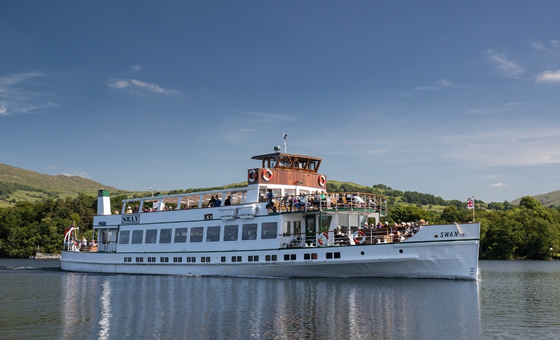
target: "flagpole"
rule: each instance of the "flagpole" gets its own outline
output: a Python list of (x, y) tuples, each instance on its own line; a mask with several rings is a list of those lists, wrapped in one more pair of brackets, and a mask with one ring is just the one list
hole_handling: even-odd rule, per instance
[(475, 223), (475, 200), (474, 196), (472, 197), (473, 203), (473, 223)]

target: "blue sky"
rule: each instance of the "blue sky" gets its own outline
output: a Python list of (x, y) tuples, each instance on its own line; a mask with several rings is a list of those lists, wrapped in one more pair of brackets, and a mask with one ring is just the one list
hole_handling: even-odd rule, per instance
[(328, 178), (371, 186), (380, 182), (396, 189), (430, 193), (450, 200), (474, 196), (489, 203), (560, 190), (560, 2), (548, 1), (117, 1), (0, 1), (0, 162), (42, 173), (78, 175), (125, 190), (164, 190), (222, 185), (246, 180), (246, 169), (259, 165), (250, 156), (269, 152), (282, 143), (282, 133), (288, 133), (288, 152), (323, 157), (321, 170)]

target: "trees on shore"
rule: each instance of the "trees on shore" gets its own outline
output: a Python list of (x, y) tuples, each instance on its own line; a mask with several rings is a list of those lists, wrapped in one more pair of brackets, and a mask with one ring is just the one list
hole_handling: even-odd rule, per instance
[[(63, 231), (73, 223), (79, 228), (80, 234), (89, 239), (92, 237), (92, 224), (96, 209), (96, 198), (82, 194), (73, 199), (48, 199), (40, 203), (21, 202), (12, 207), (0, 209), (0, 257), (22, 258), (34, 255), (38, 247), (42, 253), (59, 253), (62, 247)], [(538, 200), (528, 196), (523, 198), (518, 206), (497, 206), (498, 210), (476, 208), (476, 220), (481, 223), (480, 258), (485, 259), (513, 259), (517, 258), (536, 259), (548, 259), (560, 252), (560, 211), (555, 207), (545, 208)], [(452, 204), (444, 208), (442, 212), (422, 209), (414, 205), (395, 205), (390, 207), (387, 221), (392, 222), (410, 222), (423, 219), (433, 224), (460, 222), (468, 222), (472, 220), (472, 210), (466, 210), (464, 202), (462, 205)], [(124, 196), (111, 198), (113, 207), (119, 207)], [(428, 201), (434, 196), (425, 196)], [(415, 194), (408, 197), (418, 196)]]

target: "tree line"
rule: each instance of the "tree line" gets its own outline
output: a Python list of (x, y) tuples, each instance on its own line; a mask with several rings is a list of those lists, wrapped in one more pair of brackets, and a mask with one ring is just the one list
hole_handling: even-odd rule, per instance
[[(498, 206), (494, 209), (488, 209), (486, 204), (476, 201), (475, 205), (476, 221), (481, 223), (480, 259), (549, 259), (560, 253), (560, 210), (556, 207), (545, 207), (536, 199), (528, 196), (523, 198), (518, 206)], [(63, 231), (73, 223), (79, 228), (80, 234), (90, 240), (93, 234), (92, 225), (97, 206), (97, 198), (81, 193), (77, 198), (50, 199), (37, 203), (21, 202), (12, 207), (0, 208), (0, 258), (25, 258), (33, 255), (38, 251), (46, 253), (59, 253), (62, 247)], [(465, 201), (460, 204), (450, 204), (441, 211), (423, 209), (415, 205), (394, 205), (389, 208), (389, 213), (385, 220), (391, 223), (412, 222), (423, 219), (432, 224), (460, 222), (468, 222), (472, 220), (472, 210), (466, 209)], [(120, 209), (126, 196), (113, 196), (111, 200), (112, 211)], [(363, 188), (358, 188), (363, 192)]]

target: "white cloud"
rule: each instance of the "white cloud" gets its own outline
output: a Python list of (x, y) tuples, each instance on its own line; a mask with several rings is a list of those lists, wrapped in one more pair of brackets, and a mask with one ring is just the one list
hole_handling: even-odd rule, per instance
[(522, 66), (511, 60), (507, 59), (504, 53), (497, 53), (490, 49), (487, 52), (488, 57), (505, 76), (510, 77), (515, 77), (519, 75), (524, 72), (524, 68)]
[(139, 80), (134, 79), (130, 80), (131, 84), (141, 88), (144, 88), (156, 93), (167, 94), (178, 94), (179, 92), (175, 90), (161, 88), (158, 84), (145, 82)]
[(0, 116), (5, 115), (7, 115), (7, 110), (5, 106), (6, 105), (1, 105), (0, 108)]
[(419, 87), (416, 87), (415, 90), (439, 90), (443, 89), (457, 87), (446, 79), (440, 79), (431, 85)]
[(114, 88), (120, 89), (121, 88), (125, 88), (129, 86), (129, 82), (127, 80), (117, 79), (113, 79), (108, 82), (108, 86)]
[(560, 82), (560, 70), (555, 70), (557, 71), (545, 71), (536, 76), (535, 82), (538, 83), (555, 83)]
[(133, 66), (129, 66), (129, 70), (132, 72), (138, 72), (142, 70), (143, 68), (142, 66), (138, 65), (131, 65)]
[(62, 175), (69, 177), (77, 176), (88, 179), (90, 178), (90, 175), (86, 172), (79, 172), (77, 173), (62, 173)]
[(500, 182), (492, 184), (489, 186), (494, 187), (502, 187), (506, 186), (504, 183)]
[(120, 89), (127, 88), (133, 86), (139, 88), (145, 89), (152, 92), (160, 94), (166, 94), (173, 95), (180, 94), (180, 92), (172, 89), (167, 89), (163, 88), (157, 84), (134, 79), (126, 80), (128, 79), (120, 79), (112, 79), (107, 82), (108, 86), (113, 88)]
[(544, 50), (546, 49), (544, 45), (541, 41), (537, 41), (529, 40), (528, 43), (536, 49), (540, 50)]

